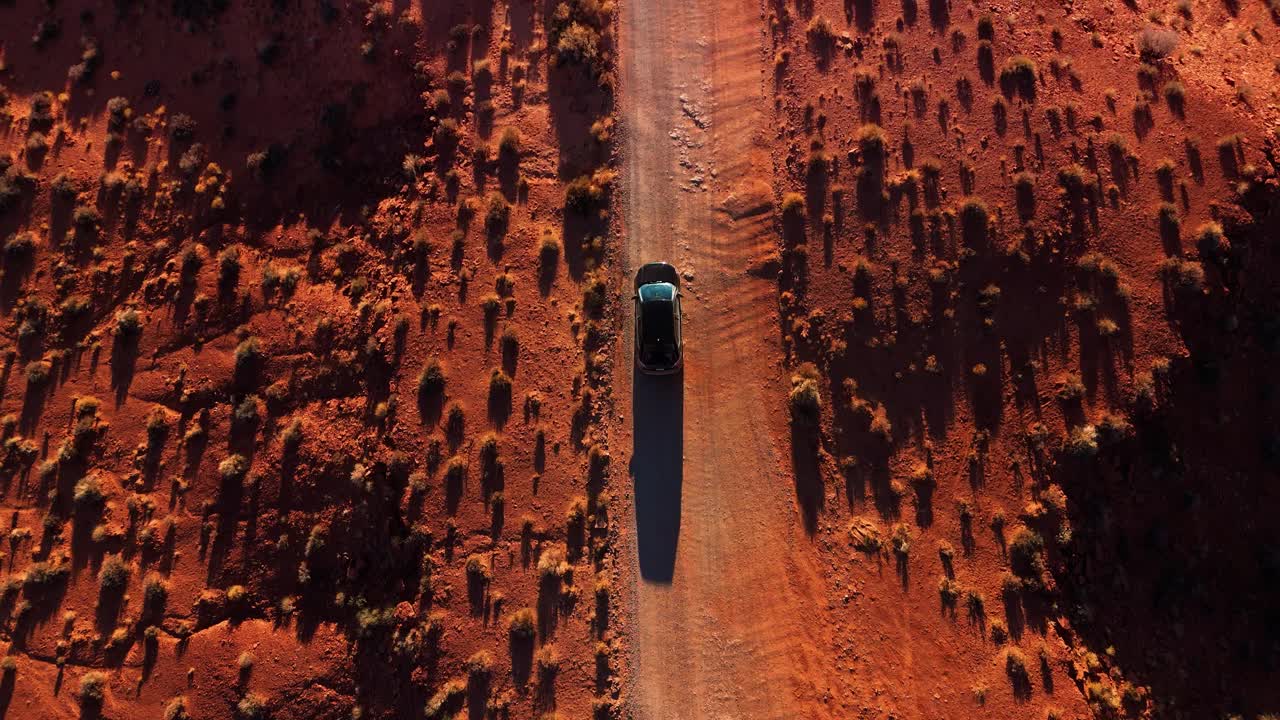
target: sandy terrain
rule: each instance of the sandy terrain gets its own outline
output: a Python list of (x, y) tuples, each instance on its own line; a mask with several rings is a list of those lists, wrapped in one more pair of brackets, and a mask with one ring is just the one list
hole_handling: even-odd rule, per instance
[[(447, 0), (427, 2), (0, 1), (0, 504), (8, 540), (0, 550), (0, 718), (337, 719), (1053, 718), (1273, 718), (1280, 709), (1280, 481), (1280, 182), (1280, 4), (1206, 0), (971, 3), (967, 0)], [(650, 259), (682, 269), (687, 362), (682, 376), (654, 379), (632, 371), (630, 276)]]
[[(1205, 334), (1203, 318), (1266, 315), (1275, 286), (1233, 275), (1236, 262), (1270, 268), (1270, 252), (1255, 245), (1277, 218), (1270, 128), (1276, 125), (1275, 20), (1265, 8), (1195, 3), (1150, 10), (1087, 2), (1064, 9), (1022, 3), (996, 8), (957, 3), (784, 2), (622, 3), (621, 18), (623, 212), (629, 272), (646, 260), (666, 259), (685, 269), (689, 364), (682, 382), (632, 377), (635, 594), (631, 618), (633, 708), (637, 717), (1195, 717), (1276, 710), (1277, 699), (1260, 677), (1279, 660), (1267, 561), (1224, 573), (1233, 555), (1275, 541), (1276, 524), (1229, 500), (1197, 511), (1152, 497), (1170, 476), (1194, 509), (1206, 500), (1195, 479), (1226, 474), (1234, 497), (1272, 497), (1260, 468), (1269, 441), (1214, 449), (1188, 429), (1198, 403), (1232, 403), (1230, 385), (1206, 386), (1204, 365), (1251, 375), (1262, 325)], [(1203, 675), (1184, 651), (1232, 664), (1231, 688)], [(786, 425), (787, 380), (819, 403), (812, 421), (800, 409)], [(1205, 600), (1219, 583), (1249, 608), (1237, 626), (1225, 607)], [(1176, 298), (1203, 267), (1202, 308)], [(1020, 54), (1030, 57), (1028, 80), (1000, 79)], [(1082, 198), (1063, 193), (1078, 162), (1086, 185)], [(1268, 398), (1233, 417), (1272, 417)], [(1222, 633), (1234, 638), (1239, 656), (1212, 649)], [(1182, 231), (1159, 225), (1157, 212), (1165, 202)], [(1215, 519), (1226, 516), (1251, 529), (1235, 537)], [(1147, 615), (1124, 598), (1126, 586), (1155, 610)], [(1222, 224), (1229, 252), (1204, 244)]]
[(5, 550), (0, 608), (0, 718), (274, 718), (586, 716), (610, 713), (616, 694), (608, 446), (599, 416), (607, 411), (614, 305), (596, 268), (613, 264), (607, 243), (611, 150), (612, 8), (582, 2), (565, 9), (478, 1), (453, 3), (0, 3), (0, 239), (6, 242), (2, 292)]

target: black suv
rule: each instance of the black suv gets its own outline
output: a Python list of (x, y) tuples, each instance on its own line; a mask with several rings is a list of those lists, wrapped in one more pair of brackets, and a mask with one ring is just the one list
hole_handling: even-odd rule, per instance
[(656, 262), (643, 265), (636, 274), (634, 288), (634, 334), (635, 358), (638, 369), (649, 374), (670, 374), (681, 370), (683, 358), (679, 278), (675, 268), (668, 263)]

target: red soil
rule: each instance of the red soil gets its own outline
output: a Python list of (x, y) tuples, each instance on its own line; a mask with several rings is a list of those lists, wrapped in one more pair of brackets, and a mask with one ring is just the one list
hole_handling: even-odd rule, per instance
[[(961, 3), (816, 3), (805, 9), (769, 3), (770, 49), (776, 56), (777, 134), (773, 141), (778, 197), (794, 191), (806, 202), (800, 215), (781, 219), (781, 300), (790, 361), (817, 363), (824, 407), (819, 428), (796, 427), (794, 441), (797, 501), (823, 557), (835, 611), (836, 663), (854, 697), (846, 712), (899, 717), (1068, 717), (1115, 714), (1194, 717), (1272, 711), (1280, 701), (1265, 679), (1279, 658), (1266, 559), (1229, 571), (1231, 559), (1275, 540), (1275, 524), (1250, 508), (1275, 496), (1265, 479), (1266, 442), (1240, 429), (1274, 416), (1274, 401), (1233, 403), (1243, 378), (1193, 388), (1196, 359), (1245, 372), (1265, 360), (1250, 349), (1257, 323), (1209, 341), (1205, 327), (1240, 312), (1268, 314), (1275, 281), (1240, 279), (1233, 267), (1270, 268), (1270, 252), (1258, 244), (1276, 213), (1270, 131), (1277, 121), (1272, 53), (1280, 27), (1259, 3), (1231, 13), (1214, 3), (1190, 3), (1191, 21), (1167, 9), (1151, 16), (1105, 3), (1077, 3), (1066, 10), (1021, 2), (992, 8)], [(1155, 99), (1142, 100), (1141, 33), (1155, 23), (1175, 26), (1178, 47), (1156, 66)], [(1243, 408), (1233, 432), (1211, 448), (1186, 431), (1215, 406)], [(1098, 179), (1077, 214), (1059, 188), (1058, 173), (1077, 162)], [(851, 529), (870, 527), (888, 544), (892, 527), (909, 537), (909, 553), (857, 551)], [(1171, 255), (1208, 278), (1184, 303), (1164, 273)], [(1027, 56), (1039, 67), (1026, 92), (1002, 84), (1001, 70), (1014, 55)], [(888, 164), (877, 181), (870, 147), (857, 141), (866, 122), (882, 126)], [(1230, 249), (1216, 257), (1195, 238), (1211, 220), (1226, 226)], [(985, 83), (978, 59), (982, 16), (992, 18), (993, 77)], [(1046, 545), (1031, 558), (1045, 568), (1020, 568), (1017, 540), (1024, 526)], [(1164, 200), (1176, 204), (1181, 241), (1160, 234), (1156, 210)], [(1209, 501), (1208, 477), (1230, 473), (1232, 501)], [(1013, 179), (1023, 170), (1032, 176), (1034, 204), (1018, 205)], [(1073, 456), (1067, 438), (1097, 431), (1101, 446)], [(971, 232), (963, 205), (979, 198), (990, 218)], [(1175, 113), (1161, 91), (1172, 80), (1185, 87), (1185, 108)], [(1165, 497), (1184, 493), (1205, 499), (1202, 516)], [(1207, 657), (1233, 679), (1227, 688), (1200, 667)], [(1058, 401), (1066, 379), (1082, 383), (1083, 397)], [(1163, 189), (1156, 165), (1172, 160), (1172, 184)], [(1219, 157), (1218, 139), (1238, 132), (1242, 139)], [(1007, 128), (992, 115), (997, 100), (1007, 109)], [(816, 18), (827, 18), (835, 29), (829, 42)], [(1026, 662), (1025, 680), (1009, 658), (1013, 652)], [(1237, 521), (1249, 529), (1242, 538), (1224, 529)], [(1154, 371), (1156, 411), (1146, 409)], [(997, 621), (1010, 639), (992, 642)]]
[[(671, 383), (632, 379), (632, 641), (635, 660), (628, 688), (638, 717), (1201, 717), (1272, 712), (1280, 702), (1264, 678), (1278, 664), (1275, 579), (1272, 472), (1274, 396), (1246, 397), (1274, 351), (1274, 253), (1265, 239), (1277, 227), (1274, 78), (1275, 21), (1264, 8), (1191, 3), (1185, 17), (1086, 3), (1065, 9), (1022, 4), (989, 8), (952, 3), (788, 2), (689, 4), (636, 0), (621, 9), (621, 99), (627, 268), (661, 258), (687, 269), (685, 314), (690, 342), (684, 379)], [(1172, 26), (1177, 47), (1142, 73), (1141, 34), (1150, 26)], [(759, 184), (773, 180), (777, 252), (770, 257)], [(1086, 186), (1074, 202), (1060, 190), (1059, 172), (1079, 163)], [(874, 121), (886, 147), (882, 170), (857, 138)], [(1014, 55), (1026, 55), (1037, 68), (1022, 85), (999, 74)], [(1156, 210), (1169, 201), (1182, 230), (1162, 233)], [(785, 428), (785, 378), (794, 372), (793, 425)], [(991, 14), (990, 77), (977, 60)], [(1030, 173), (1030, 202), (1015, 193), (1015, 175)], [(1180, 82), (1186, 102), (1172, 109), (1164, 89)], [(760, 280), (777, 276), (777, 298), (760, 295)], [(790, 441), (791, 464), (780, 468), (775, 448)], [(1221, 429), (1203, 428), (1204, 413), (1217, 415)]]
[[(271, 717), (521, 716), (548, 711), (581, 718), (613, 700), (607, 439), (595, 420), (608, 405), (609, 363), (599, 350), (611, 331), (611, 306), (592, 270), (607, 259), (607, 215), (564, 209), (567, 182), (609, 164), (610, 8), (574, 5), (575, 38), (594, 43), (583, 64), (553, 62), (554, 6), (476, 2), (352, 6), (188, 3), (0, 7), (0, 72), (13, 197), (0, 218), (0, 236), (33, 238), (32, 250), (10, 252), (4, 268), (3, 334), (9, 344), (0, 414), (9, 413), (3, 507), (13, 514), (1, 632), (17, 665), (0, 686), (0, 717), (156, 717), (179, 695), (191, 717), (232, 717), (244, 698), (258, 697)], [(536, 637), (512, 640), (507, 626), (523, 607), (535, 610)], [(124, 587), (99, 591), (98, 573), (120, 558), (128, 571)], [(444, 391), (419, 393), (419, 375), (433, 361), (443, 369)], [(81, 691), (82, 677), (95, 670), (106, 675), (101, 703)], [(47, 90), (52, 118), (33, 117), (32, 99)], [(51, 379), (29, 383), (23, 372), (44, 359)], [(61, 30), (38, 44), (27, 34), (43, 22)], [(79, 414), (84, 422), (63, 460), (56, 459)], [(249, 338), (256, 342), (259, 362), (237, 365)], [(145, 586), (165, 587), (167, 600), (148, 607)], [(239, 273), (223, 274), (228, 251), (238, 253)], [(507, 127), (519, 132), (512, 152), (500, 147)], [(512, 383), (507, 393), (490, 381), (500, 369)], [(241, 653), (253, 656), (252, 670), (238, 678)], [(455, 432), (447, 426), (454, 406), (465, 420)], [(591, 190), (607, 192), (608, 177), (599, 173)]]

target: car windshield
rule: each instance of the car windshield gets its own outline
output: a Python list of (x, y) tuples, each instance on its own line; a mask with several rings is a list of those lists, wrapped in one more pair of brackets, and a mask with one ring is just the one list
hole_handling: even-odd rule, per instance
[(640, 287), (639, 292), (641, 301), (645, 303), (656, 300), (673, 301), (675, 292), (674, 286), (668, 283), (651, 283)]

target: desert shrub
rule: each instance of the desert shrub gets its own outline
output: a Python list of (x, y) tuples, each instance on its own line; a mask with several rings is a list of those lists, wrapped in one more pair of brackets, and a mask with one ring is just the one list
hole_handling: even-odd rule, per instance
[(163, 444), (169, 433), (169, 427), (165, 413), (160, 407), (156, 407), (148, 417), (146, 426), (147, 438), (147, 443), (150, 448), (158, 448)]
[(478, 86), (482, 87), (491, 83), (493, 78), (493, 72), (488, 59), (480, 59), (473, 63), (472, 72), (472, 81)]
[(1154, 170), (1157, 181), (1160, 186), (1162, 195), (1168, 199), (1172, 200), (1176, 167), (1172, 160), (1166, 159), (1161, 160), (1156, 166)]
[(942, 605), (946, 608), (953, 608), (956, 604), (961, 593), (960, 585), (948, 577), (944, 577), (939, 580), (938, 586), (939, 598)]
[(784, 219), (794, 220), (803, 218), (805, 210), (805, 201), (803, 195), (793, 192), (788, 192), (783, 195), (781, 203), (781, 211)]
[[(278, 291), (287, 297), (293, 294), (301, 277), (301, 271), (295, 266), (282, 266), (270, 261), (262, 269), (260, 281), (264, 294), (269, 297)], [(362, 278), (358, 277), (352, 282), (354, 296), (360, 294), (353, 288)]]
[(1009, 557), (1010, 567), (1014, 574), (1026, 582), (1039, 582), (1044, 570), (1044, 564), (1041, 554), (1044, 547), (1044, 540), (1037, 532), (1025, 527), (1021, 527), (1014, 534), (1009, 544)]
[(545, 273), (553, 270), (558, 262), (562, 249), (560, 241), (553, 232), (548, 229), (542, 235), (539, 246), (539, 262)]
[(236, 704), (236, 711), (237, 717), (247, 720), (261, 720), (267, 716), (267, 704), (265, 699), (254, 693), (248, 693)]
[(252, 672), (253, 668), (256, 663), (256, 658), (250, 651), (244, 651), (239, 656), (237, 660), (237, 665), (238, 671), (242, 679), (246, 679)]
[(81, 705), (100, 706), (104, 699), (108, 678), (104, 673), (97, 671), (89, 671), (81, 678), (79, 688), (79, 696)]
[(244, 586), (240, 585), (232, 585), (226, 589), (226, 599), (229, 606), (238, 612), (244, 609), (249, 599), (248, 592)]
[(986, 204), (980, 198), (973, 197), (965, 199), (962, 203), (958, 214), (960, 220), (962, 239), (966, 247), (973, 249), (983, 249), (987, 244), (990, 219)]
[(1222, 226), (1215, 222), (1208, 222), (1201, 225), (1196, 231), (1196, 247), (1202, 259), (1222, 260), (1230, 249), (1230, 243), (1224, 233)]
[(486, 201), (486, 211), (484, 223), (485, 229), (491, 238), (501, 236), (507, 229), (510, 217), (510, 205), (502, 194), (497, 191), (493, 191), (488, 194)]
[(43, 388), (49, 381), (52, 368), (50, 363), (46, 361), (32, 361), (26, 365), (25, 370), (26, 381), (29, 387), (34, 388)]
[(973, 590), (966, 592), (966, 604), (967, 612), (970, 618), (975, 621), (981, 621), (985, 616), (985, 598), (983, 594)]
[(791, 380), (792, 386), (789, 397), (789, 405), (792, 421), (798, 423), (811, 424), (817, 422), (822, 406), (822, 402), (819, 383), (820, 376), (816, 367), (811, 363), (803, 363), (794, 373)]
[(50, 188), (51, 197), (60, 203), (70, 203), (75, 200), (78, 191), (74, 177), (70, 176), (65, 173), (60, 173), (51, 181)]
[(505, 398), (508, 403), (509, 402), (512, 390), (512, 380), (506, 373), (499, 369), (495, 368), (491, 374), (489, 386), (490, 400)]
[(233, 292), (238, 284), (241, 271), (240, 255), (238, 249), (234, 247), (226, 247), (218, 255), (219, 272), (218, 285), (219, 290), (225, 294)]
[(446, 150), (453, 149), (457, 144), (461, 134), (461, 130), (456, 120), (452, 118), (444, 118), (438, 124), (433, 132), (433, 140), (436, 145)]
[(881, 127), (874, 124), (866, 124), (861, 127), (857, 134), (857, 140), (863, 163), (873, 171), (883, 171), (887, 163), (887, 139)]
[(302, 421), (300, 417), (296, 417), (292, 419), (281, 433), (280, 437), (285, 453), (287, 454), (295, 452), (302, 442), (304, 434)]
[(89, 475), (77, 481), (73, 491), (73, 502), (77, 510), (84, 511), (98, 509), (103, 505), (106, 496), (101, 488), (96, 475)]
[(1079, 375), (1073, 373), (1066, 375), (1059, 379), (1057, 383), (1055, 392), (1059, 400), (1063, 402), (1077, 402), (1085, 396), (1086, 389)]
[(248, 395), (243, 398), (235, 407), (232, 414), (232, 421), (234, 426), (238, 428), (245, 428), (250, 427), (256, 424), (260, 418), (258, 407), (258, 397), (254, 395)]
[(101, 591), (104, 595), (118, 592), (123, 590), (129, 578), (129, 568), (118, 556), (112, 555), (103, 564), (98, 575)]
[(190, 142), (194, 139), (197, 129), (197, 125), (196, 121), (186, 114), (178, 113), (170, 117), (168, 126), (170, 138), (178, 143), (186, 143)]
[(1030, 678), (1026, 664), (1026, 659), (1023, 653), (1016, 648), (1010, 648), (1006, 653), (1006, 674), (1008, 675), (1016, 690), (1029, 689), (1030, 685)]
[(810, 45), (816, 54), (822, 57), (826, 57), (831, 53), (835, 43), (836, 33), (833, 25), (827, 18), (821, 15), (814, 15), (809, 22), (806, 32)]
[(1162, 90), (1164, 97), (1170, 108), (1177, 115), (1182, 117), (1185, 107), (1185, 97), (1186, 93), (1184, 85), (1177, 81), (1170, 81), (1164, 85)]
[(139, 314), (134, 310), (128, 309), (116, 315), (115, 335), (120, 338), (128, 340), (135, 339), (140, 335), (142, 328), (142, 323)]
[(454, 717), (450, 714), (446, 715), (450, 707), (460, 704), (467, 694), (467, 683), (460, 679), (451, 679), (440, 686), (436, 692), (427, 702), (424, 709), (425, 716), (430, 720), (434, 720), (438, 718)]
[(565, 209), (583, 215), (587, 214), (597, 206), (601, 199), (602, 193), (591, 181), (589, 177), (584, 175), (573, 180), (566, 186), (565, 195)]
[(461, 405), (455, 402), (450, 404), (446, 412), (445, 428), (450, 437), (455, 437), (460, 439), (465, 425), (465, 412)]
[(1015, 199), (1020, 217), (1024, 220), (1030, 219), (1035, 213), (1035, 176), (1027, 172), (1021, 172), (1014, 177)]
[(517, 332), (514, 327), (508, 326), (504, 328), (499, 340), (499, 344), (503, 354), (504, 358), (513, 358), (517, 355), (519, 347), (519, 337)]
[(536, 613), (531, 608), (523, 608), (514, 612), (508, 624), (508, 632), (512, 641), (532, 641), (536, 635), (537, 625)]
[(498, 146), (499, 156), (505, 160), (513, 160), (517, 158), (519, 153), (521, 141), (519, 130), (514, 127), (507, 127), (501, 133)]
[(1164, 202), (1157, 211), (1157, 218), (1160, 219), (1160, 236), (1166, 238), (1166, 242), (1177, 242), (1182, 223), (1178, 216), (1178, 207), (1170, 202)]
[(1122, 158), (1128, 153), (1128, 137), (1121, 133), (1114, 132), (1107, 135), (1105, 146), (1110, 155)]
[(1084, 168), (1076, 163), (1060, 169), (1058, 176), (1058, 183), (1073, 201), (1083, 200), (1088, 195), (1088, 188), (1094, 183), (1094, 177)]
[(492, 654), (485, 650), (480, 650), (471, 655), (464, 664), (469, 677), (479, 679), (485, 679), (492, 673), (494, 662)]
[(431, 358), (418, 376), (418, 392), (421, 399), (436, 399), (443, 395), (446, 384), (446, 377), (442, 366), (438, 359)]
[(553, 58), (556, 65), (567, 65), (572, 64), (592, 67), (597, 66), (600, 60), (600, 52), (599, 48), (600, 38), (599, 33), (593, 28), (579, 22), (572, 22), (555, 34), (553, 46)]
[(168, 588), (162, 577), (156, 574), (151, 574), (145, 579), (144, 586), (143, 609), (152, 617), (158, 616), (163, 610), (168, 598)]
[(482, 555), (476, 554), (469, 556), (465, 564), (465, 572), (469, 582), (481, 584), (486, 583), (490, 580), (491, 576), (488, 560)]
[(1016, 55), (1007, 60), (1001, 70), (1000, 77), (1001, 86), (1007, 95), (1016, 92), (1028, 100), (1034, 100), (1036, 95), (1037, 71), (1035, 62), (1026, 56)]
[(234, 379), (236, 384), (241, 387), (248, 387), (256, 383), (258, 371), (263, 358), (258, 341), (255, 337), (249, 337), (242, 341), (234, 351)]
[(563, 549), (559, 547), (546, 547), (539, 556), (537, 566), (538, 571), (543, 581), (561, 579), (569, 570), (569, 566)]
[(994, 80), (994, 54), (993, 47), (990, 41), (983, 39), (977, 44), (977, 61), (980, 74), (985, 82), (989, 84)]
[(165, 708), (163, 715), (163, 720), (190, 720), (190, 716), (186, 707), (186, 698), (182, 696), (178, 696), (169, 701)]
[(990, 41), (994, 40), (994, 21), (991, 15), (985, 13), (978, 18), (976, 29), (977, 35), (980, 40)]
[(1153, 61), (1167, 57), (1177, 46), (1180, 38), (1176, 32), (1168, 28), (1152, 25), (1148, 25), (1139, 33), (1138, 42), (1141, 56), (1144, 60)]
[(232, 454), (224, 459), (218, 466), (218, 470), (219, 474), (223, 480), (228, 482), (241, 480), (247, 473), (249, 466), (249, 462), (243, 455), (237, 454)]
[(553, 644), (548, 644), (540, 648), (534, 658), (534, 663), (540, 685), (546, 687), (553, 681), (559, 670), (560, 660)]
[(38, 562), (29, 567), (22, 581), (24, 591), (31, 595), (39, 595), (50, 589), (56, 584), (66, 579), (70, 572), (69, 565), (52, 565), (47, 562)]
[(6, 265), (18, 265), (29, 262), (35, 251), (35, 243), (32, 234), (28, 232), (22, 232), (10, 236), (4, 243), (4, 261)]

